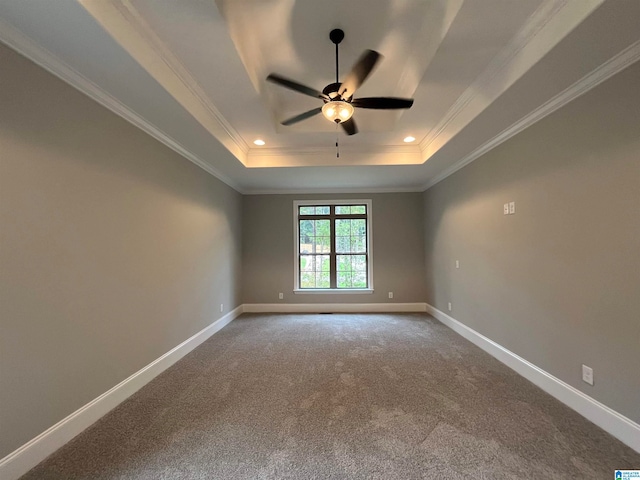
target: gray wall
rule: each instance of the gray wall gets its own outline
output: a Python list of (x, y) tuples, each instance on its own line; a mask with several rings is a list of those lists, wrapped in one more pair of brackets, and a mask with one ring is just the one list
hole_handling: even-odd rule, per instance
[[(277, 292), (284, 292), (284, 303), (428, 302), (444, 311), (451, 300), (455, 318), (634, 420), (640, 423), (640, 350), (640, 211), (638, 207), (640, 184), (640, 64), (635, 65), (422, 194), (261, 195), (243, 197), (148, 136), (0, 44), (0, 459), (221, 316), (218, 305), (225, 304), (225, 313), (241, 303), (279, 303)], [(369, 198), (373, 199), (374, 295), (293, 295), (293, 199)], [(580, 381), (580, 363), (594, 367), (596, 383), (592, 388)], [(517, 215), (502, 216), (502, 203), (517, 201)]]
[(240, 304), (241, 195), (96, 103), (0, 44), (0, 459), (220, 317), (220, 302), (227, 311)]
[[(640, 422), (640, 160), (640, 62), (511, 139), (424, 193), (426, 267), (428, 290), (426, 301), (446, 313), (448, 301), (453, 303), (453, 317), (636, 422)], [(594, 368), (595, 386), (590, 386), (580, 380), (582, 363)], [(502, 216), (503, 203), (516, 201), (516, 215)], [(455, 259), (461, 260), (460, 270), (455, 270)]]
[[(336, 303), (423, 302), (425, 293), (422, 203), (422, 193), (394, 193), (390, 194), (276, 195), (252, 195), (243, 197), (243, 303)], [(346, 199), (351, 198), (372, 199), (372, 223), (374, 294), (294, 294), (294, 242), (293, 201), (311, 199)], [(394, 299), (388, 299), (388, 291), (394, 292)], [(278, 300), (278, 292), (284, 293), (284, 300)]]

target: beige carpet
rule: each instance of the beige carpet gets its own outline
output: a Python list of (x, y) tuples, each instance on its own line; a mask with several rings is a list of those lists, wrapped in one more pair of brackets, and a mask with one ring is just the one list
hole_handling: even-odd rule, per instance
[(612, 479), (614, 469), (640, 468), (640, 456), (430, 317), (418, 314), (263, 315), (243, 315), (22, 478), (26, 479), (502, 479)]

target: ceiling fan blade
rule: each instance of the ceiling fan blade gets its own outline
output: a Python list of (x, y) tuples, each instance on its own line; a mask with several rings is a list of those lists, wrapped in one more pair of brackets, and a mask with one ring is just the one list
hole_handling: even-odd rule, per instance
[(288, 126), (294, 124), (311, 117), (320, 113), (321, 113), (322, 109), (323, 108), (319, 107), (305, 112), (281, 122), (282, 125)]
[(352, 106), (360, 108), (377, 109), (405, 109), (410, 108), (413, 104), (414, 100), (412, 99), (392, 97), (367, 97), (365, 98), (361, 98), (355, 99), (351, 102)]
[(301, 84), (292, 80), (286, 78), (276, 74), (269, 74), (266, 79), (268, 81), (309, 96), (316, 98), (324, 99), (328, 100), (328, 96), (319, 91)]
[(366, 50), (354, 65), (342, 84), (338, 92), (343, 98), (347, 98), (352, 97), (355, 92), (363, 83), (372, 71), (382, 55), (375, 51), (371, 50)]
[(357, 127), (353, 118), (351, 118), (348, 120), (340, 123), (340, 124), (344, 130), (347, 135), (353, 135), (357, 133), (358, 133), (358, 131)]

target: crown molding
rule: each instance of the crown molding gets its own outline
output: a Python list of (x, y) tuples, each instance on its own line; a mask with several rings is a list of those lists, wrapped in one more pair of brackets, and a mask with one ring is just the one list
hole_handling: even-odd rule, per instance
[(424, 153), (428, 148), (438, 137), (442, 135), (449, 126), (455, 119), (464, 114), (465, 109), (469, 104), (481, 91), (485, 91), (487, 86), (500, 72), (505, 70), (509, 63), (535, 36), (564, 5), (565, 1), (559, 2), (552, 0), (548, 0), (539, 6), (525, 26), (520, 31), (512, 42), (503, 49), (472, 84), (467, 88), (446, 113), (439, 122), (418, 144)]
[[(434, 153), (474, 119), (517, 80), (551, 48), (557, 44), (571, 29), (605, 1), (603, 0), (587, 0), (579, 2), (569, 2), (565, 0), (544, 0), (524, 26), (507, 46), (503, 48), (488, 66), (462, 94), (437, 124), (419, 143), (424, 162)], [(544, 30), (546, 35), (540, 35)]]
[(134, 27), (138, 27), (140, 35), (147, 40), (150, 45), (185, 86), (220, 125), (223, 130), (236, 145), (245, 156), (249, 152), (249, 147), (237, 130), (231, 125), (213, 103), (197, 81), (188, 70), (172, 52), (166, 44), (155, 34), (153, 30), (134, 6), (130, 0), (120, 0), (122, 6), (130, 16), (126, 17)]
[[(314, 147), (271, 147), (263, 148), (261, 147), (249, 149), (249, 157), (253, 156), (266, 157), (289, 156), (308, 156), (323, 155), (329, 153), (334, 155), (336, 146), (316, 146)], [(340, 146), (340, 151), (344, 153), (357, 154), (420, 154), (420, 148), (416, 145), (367, 145), (355, 146), (350, 145), (346, 146)]]
[(224, 145), (228, 151), (244, 164), (249, 147), (239, 134), (215, 106), (188, 70), (177, 58), (170, 49), (155, 33), (129, 0), (107, 0), (100, 2), (93, 2), (85, 0), (78, 0), (83, 7), (126, 51), (144, 69), (188, 112), (213, 136)]
[(228, 177), (190, 151), (174, 139), (121, 102), (47, 50), (2, 19), (0, 19), (0, 41), (63, 81), (109, 110), (149, 135), (240, 193), (242, 192), (238, 185)]
[(421, 186), (415, 186), (411, 187), (386, 187), (372, 188), (366, 187), (350, 188), (346, 187), (340, 188), (315, 188), (293, 189), (245, 189), (243, 195), (276, 195), (293, 194), (297, 195), (304, 194), (370, 194), (393, 193), (422, 193), (425, 189)]
[(423, 190), (430, 188), (499, 145), (565, 105), (586, 93), (614, 75), (640, 60), (640, 40), (632, 44), (564, 90), (479, 147), (447, 169), (423, 185)]

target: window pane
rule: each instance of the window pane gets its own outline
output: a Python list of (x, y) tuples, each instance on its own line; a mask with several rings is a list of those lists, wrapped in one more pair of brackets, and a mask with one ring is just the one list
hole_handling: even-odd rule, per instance
[(330, 288), (330, 255), (300, 255), (300, 268), (301, 272), (300, 277), (300, 288)]
[(366, 205), (346, 205), (344, 206), (336, 206), (336, 215), (359, 214), (366, 214)]
[(315, 226), (315, 235), (318, 236), (330, 236), (330, 221), (328, 220), (314, 220)]
[(336, 252), (341, 253), (366, 253), (366, 221), (363, 219), (336, 219), (336, 234), (338, 235), (336, 239)]
[(305, 272), (310, 271), (314, 271), (316, 270), (315, 265), (315, 256), (310, 256), (312, 255), (307, 256), (303, 255), (300, 258), (300, 270)]
[(302, 273), (301, 274), (300, 282), (301, 284), (301, 288), (315, 288), (315, 272), (304, 272)]
[(337, 255), (337, 270), (340, 271), (352, 271), (351, 256), (347, 255)]
[(351, 272), (338, 272), (337, 275), (337, 284), (338, 288), (351, 288), (352, 286), (352, 276)]
[[(330, 253), (330, 237), (309, 237), (310, 244), (301, 244), (301, 253)], [(308, 249), (308, 251), (304, 251), (304, 249)]]
[(347, 219), (336, 219), (335, 223), (336, 227), (336, 235), (339, 236), (347, 236), (351, 235), (351, 220)]
[(352, 270), (356, 271), (357, 272), (366, 272), (366, 256), (362, 255), (356, 255), (352, 256)]
[(308, 255), (300, 257), (300, 268), (301, 272), (300, 279), (300, 288), (330, 288), (330, 257), (327, 255)]
[(330, 237), (321, 237), (322, 239), (322, 252), (325, 253), (330, 253), (331, 251), (331, 241)]
[[(325, 262), (325, 256), (323, 255), (316, 255), (315, 261), (315, 265), (314, 270), (317, 272), (322, 271), (324, 267), (326, 262)], [(326, 257), (326, 258), (330, 258), (328, 257)]]
[(314, 236), (314, 220), (299, 220), (299, 225), (300, 245), (309, 243), (309, 237)]
[(362, 272), (362, 273), (353, 273), (352, 286), (355, 288), (366, 288), (367, 286), (367, 282), (366, 273)]
[(316, 271), (330, 272), (330, 257), (327, 255), (316, 256)]
[(330, 288), (330, 276), (329, 272), (316, 272), (316, 288)]
[(330, 215), (330, 206), (299, 206), (299, 215)]
[(351, 235), (365, 235), (366, 233), (366, 221), (363, 219), (353, 219), (355, 220), (351, 220)]
[(315, 255), (312, 256), (309, 256), (309, 262), (306, 264), (309, 265), (308, 271), (309, 270), (310, 272), (314, 272), (318, 271), (318, 257)]
[(339, 253), (349, 253), (351, 250), (351, 237), (346, 236), (348, 237), (336, 237), (336, 252)]
[(366, 252), (366, 237), (364, 236), (353, 236), (355, 237), (351, 237), (351, 252), (358, 253), (362, 252)]
[(337, 255), (337, 283), (338, 288), (367, 288), (366, 255)]
[[(329, 238), (330, 234), (330, 220), (299, 220), (300, 243), (299, 248), (300, 253), (322, 253), (327, 252), (330, 245), (330, 240), (322, 239), (318, 239), (318, 237), (325, 237)], [(320, 245), (321, 249), (318, 249), (318, 245)]]

